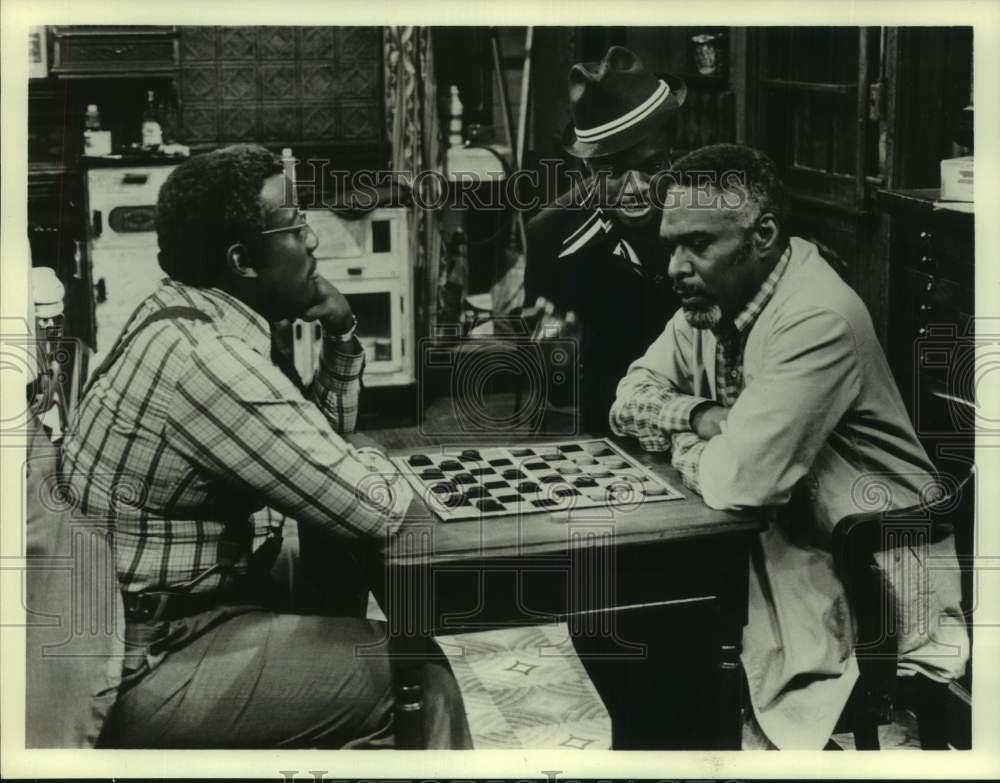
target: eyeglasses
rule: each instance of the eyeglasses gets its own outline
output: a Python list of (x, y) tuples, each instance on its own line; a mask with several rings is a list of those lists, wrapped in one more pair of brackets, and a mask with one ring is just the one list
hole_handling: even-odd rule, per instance
[(312, 231), (306, 219), (306, 214), (300, 211), (296, 215), (295, 222), (287, 226), (263, 230), (258, 233), (264, 235), (273, 234), (296, 231), (303, 235)]

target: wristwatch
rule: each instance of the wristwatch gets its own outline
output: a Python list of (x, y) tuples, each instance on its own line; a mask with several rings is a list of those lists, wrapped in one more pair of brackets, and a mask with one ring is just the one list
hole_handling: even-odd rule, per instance
[(331, 335), (330, 339), (339, 342), (349, 342), (354, 337), (358, 324), (357, 317), (352, 314), (352, 323), (349, 329), (344, 333), (337, 335)]

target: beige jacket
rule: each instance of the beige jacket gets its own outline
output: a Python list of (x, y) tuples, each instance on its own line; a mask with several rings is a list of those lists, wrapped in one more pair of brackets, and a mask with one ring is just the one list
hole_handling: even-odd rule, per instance
[[(720, 509), (782, 507), (770, 529), (762, 534), (751, 568), (749, 619), (744, 635), (743, 658), (756, 717), (771, 741), (779, 747), (820, 748), (826, 743), (856, 678), (851, 615), (829, 551), (830, 534), (839, 520), (852, 513), (915, 505), (937, 485), (934, 469), (916, 437), (863, 303), (808, 242), (792, 237), (790, 262), (772, 297), (748, 332), (744, 356), (745, 388), (730, 411), (725, 432), (707, 443), (699, 464), (700, 489), (707, 505)], [(679, 311), (643, 357), (633, 363), (617, 390), (620, 399), (651, 378), (679, 392), (714, 399), (716, 340), (711, 331), (692, 328)], [(962, 673), (968, 653), (968, 638), (959, 614), (959, 573), (935, 569), (931, 579), (930, 623), (901, 640), (901, 651), (911, 658), (926, 659), (923, 668), (947, 678)], [(953, 541), (947, 540), (936, 554), (954, 561)], [(900, 601), (917, 603), (912, 590), (900, 590)]]

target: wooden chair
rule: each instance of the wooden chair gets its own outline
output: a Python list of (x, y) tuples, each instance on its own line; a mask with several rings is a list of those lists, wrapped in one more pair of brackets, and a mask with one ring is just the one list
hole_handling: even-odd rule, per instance
[[(853, 732), (857, 750), (879, 749), (878, 726), (891, 722), (893, 706), (906, 706), (914, 712), (918, 720), (921, 748), (926, 749), (947, 749), (949, 744), (947, 712), (948, 684), (934, 682), (919, 674), (907, 679), (905, 690), (897, 676), (898, 642), (896, 613), (886, 573), (876, 564), (875, 553), (892, 547), (893, 542), (937, 541), (961, 525), (971, 524), (974, 507), (974, 471), (973, 467), (948, 497), (931, 503), (892, 511), (854, 514), (841, 520), (833, 531), (834, 561), (856, 618), (858, 635), (855, 649), (860, 675), (843, 716)], [(907, 691), (905, 700), (899, 700), (902, 689)]]

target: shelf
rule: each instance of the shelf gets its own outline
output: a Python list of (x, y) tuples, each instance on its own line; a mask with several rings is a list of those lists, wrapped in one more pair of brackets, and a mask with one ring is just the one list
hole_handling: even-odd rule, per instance
[(969, 212), (945, 208), (936, 205), (940, 197), (940, 188), (913, 188), (911, 189), (886, 189), (877, 191), (877, 198), (880, 205), (888, 211), (927, 213), (946, 216), (945, 219), (956, 221), (956, 224), (974, 224), (974, 212)]
[(849, 95), (856, 93), (857, 85), (853, 83), (826, 83), (776, 79), (760, 79), (760, 85), (773, 90), (782, 90), (796, 92)]

